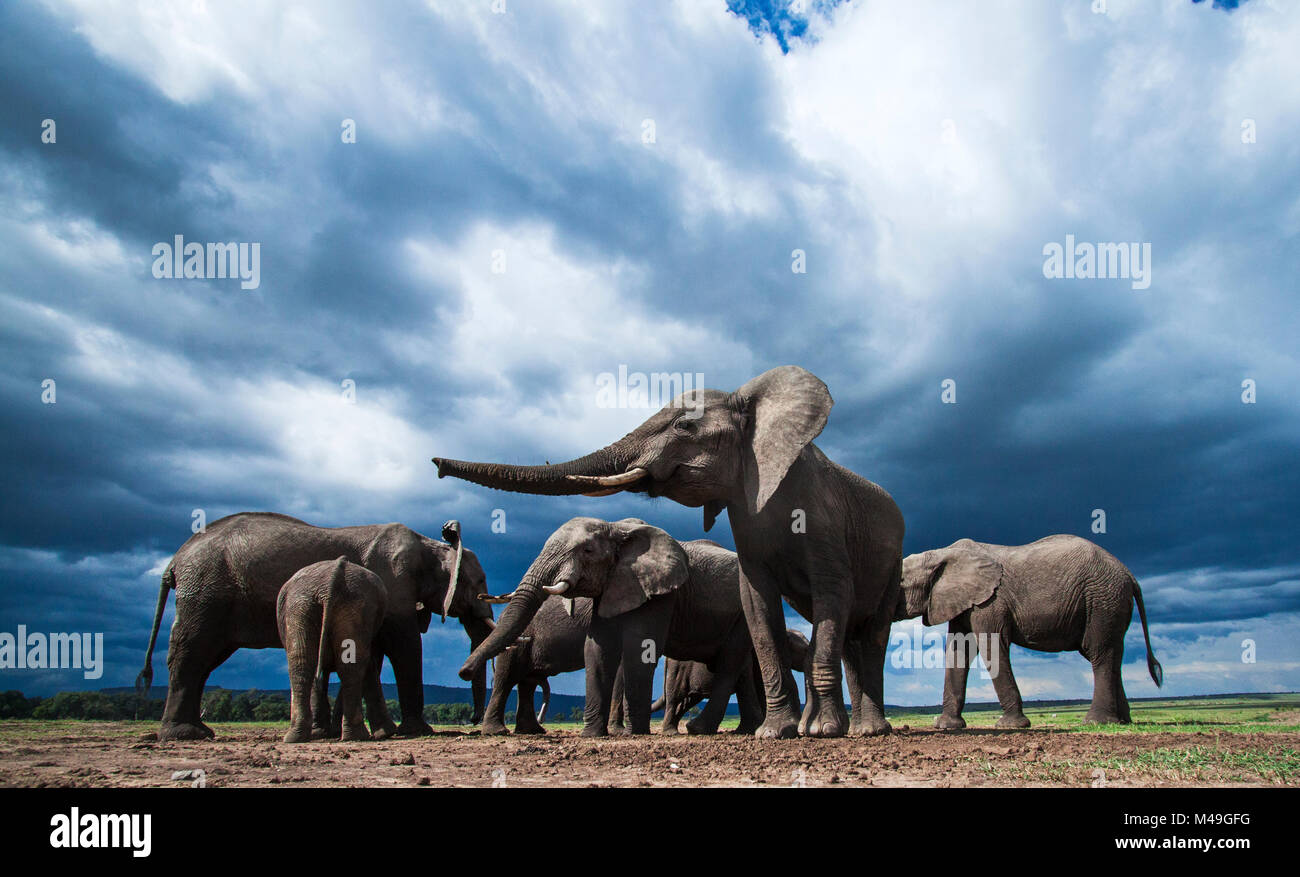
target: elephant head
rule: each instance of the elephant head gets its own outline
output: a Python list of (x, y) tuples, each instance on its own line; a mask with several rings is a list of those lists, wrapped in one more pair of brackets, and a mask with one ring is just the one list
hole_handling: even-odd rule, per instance
[(1002, 565), (978, 544), (967, 538), (946, 547), (908, 556), (903, 559), (901, 595), (894, 620), (901, 620), (921, 616), (927, 626), (945, 623), (969, 609), (983, 604), (993, 597), (1003, 574)]
[(636, 609), (652, 598), (672, 592), (688, 579), (688, 562), (684, 549), (667, 533), (636, 518), (612, 522), (580, 516), (567, 522), (551, 535), (515, 590), (506, 598), (488, 598), (492, 602), (509, 601), (491, 635), (475, 649), (460, 671), (461, 679), (470, 679), (483, 671), (487, 661), (509, 647), (525, 629), (548, 595), (558, 595), (567, 600), (580, 597), (592, 598), (595, 615), (608, 619)]
[[(486, 576), (477, 556), (462, 544), (459, 521), (446, 522), (442, 530), (443, 542), (421, 537), (418, 565), (422, 574), (416, 575), (417, 587), (416, 619), (420, 631), (426, 633), (436, 610), (444, 623), (449, 616), (460, 621), (470, 641), (471, 651), (478, 648), (491, 634), (495, 627), (491, 606), (479, 599), (487, 595)], [(475, 715), (481, 716), (486, 699), (486, 669), (470, 678)]]
[(593, 453), (568, 462), (541, 466), (519, 466), (433, 458), (440, 477), (452, 476), (501, 490), (546, 495), (607, 495), (623, 490), (663, 496), (690, 507), (704, 507), (704, 527), (709, 531), (717, 515), (732, 502), (755, 515), (763, 509), (800, 453), (822, 431), (833, 403), (824, 382), (797, 366), (783, 366), (763, 373), (732, 393), (706, 389), (687, 391), (622, 439)]

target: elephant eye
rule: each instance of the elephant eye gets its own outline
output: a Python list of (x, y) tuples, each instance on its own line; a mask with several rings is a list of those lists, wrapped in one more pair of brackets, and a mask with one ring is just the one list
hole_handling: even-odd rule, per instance
[(677, 420), (675, 427), (679, 430), (689, 433), (694, 433), (697, 429), (697, 423), (693, 418), (683, 417)]

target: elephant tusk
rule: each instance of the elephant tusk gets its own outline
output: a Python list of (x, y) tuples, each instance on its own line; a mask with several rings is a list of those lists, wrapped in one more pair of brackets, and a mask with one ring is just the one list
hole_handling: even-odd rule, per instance
[(646, 469), (642, 467), (637, 467), (619, 475), (609, 476), (596, 476), (566, 475), (567, 479), (573, 482), (599, 488), (621, 488), (639, 481), (648, 474)]
[(415, 607), (416, 611), (423, 611), (425, 605), (421, 602), (416, 602)]
[(569, 589), (570, 585), (567, 580), (563, 580), (553, 585), (543, 586), (543, 590), (548, 594), (555, 595), (559, 595), (563, 594)]
[(582, 493), (583, 496), (592, 497), (597, 497), (606, 496), (621, 492), (623, 488), (609, 488), (600, 490)]
[(511, 593), (498, 596), (483, 594), (478, 595), (477, 599), (483, 602), (496, 605), (509, 603), (515, 594), (513, 591)]

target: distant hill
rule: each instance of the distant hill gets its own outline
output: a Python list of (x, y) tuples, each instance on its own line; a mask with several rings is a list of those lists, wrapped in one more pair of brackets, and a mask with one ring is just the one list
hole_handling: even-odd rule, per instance
[[(437, 704), (472, 703), (472, 693), (469, 688), (434, 685), (424, 685), (424, 701), (426, 705)], [(1169, 697), (1129, 698), (1130, 702), (1157, 701), (1204, 701), (1228, 698), (1239, 700), (1263, 700), (1294, 692), (1272, 693), (1225, 693)], [(551, 698), (551, 715), (568, 716), (574, 708), (581, 710), (586, 702), (584, 697), (553, 692)], [(1066, 700), (1036, 700), (1023, 702), (1025, 707), (1040, 708), (1060, 708), (1085, 707), (1090, 704), (1090, 698)], [(906, 706), (886, 704), (886, 710), (925, 714), (939, 714), (942, 706)], [(982, 703), (966, 703), (966, 711), (996, 710), (1001, 708), (996, 702)], [(385, 699), (398, 699), (397, 688), (395, 684), (383, 684)], [(261, 693), (289, 699), (289, 690), (256, 689)], [(106, 694), (134, 693), (134, 689), (126, 686), (101, 689)], [(155, 686), (151, 691), (152, 699), (165, 699), (166, 688)], [(516, 710), (517, 693), (512, 690), (507, 702), (507, 711)], [(728, 705), (727, 715), (738, 715), (738, 706), (733, 702)], [(224, 690), (219, 686), (206, 686), (204, 692)], [(536, 705), (541, 706), (540, 689), (535, 696)], [(330, 685), (331, 695), (337, 692), (337, 682)], [(244, 689), (228, 689), (233, 697)]]

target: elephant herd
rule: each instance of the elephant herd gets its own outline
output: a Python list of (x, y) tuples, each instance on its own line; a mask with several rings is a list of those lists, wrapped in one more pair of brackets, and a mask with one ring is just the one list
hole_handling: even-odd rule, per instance
[[(491, 597), (477, 555), (463, 546), (455, 520), (434, 541), (398, 524), (326, 529), (277, 514), (247, 513), (220, 519), (182, 545), (164, 573), (140, 687), (151, 684), (151, 655), (169, 591), (177, 591), (168, 655), (169, 685), (159, 739), (198, 739), (213, 736), (199, 716), (203, 686), (209, 674), (238, 648), (285, 648), (291, 673), (291, 742), (319, 737), (366, 738), (430, 733), (422, 717), (421, 637), (434, 613), (460, 621), (471, 644), (459, 676), (472, 683), (475, 719), (486, 733), (505, 733), (506, 696), (519, 689), (515, 733), (542, 733), (533, 693), (542, 686), (545, 712), (551, 675), (585, 668), (584, 736), (649, 732), (652, 711), (664, 709), (663, 733), (676, 733), (684, 712), (702, 702), (691, 733), (714, 733), (735, 693), (743, 731), (763, 737), (877, 735), (891, 730), (884, 713), (884, 665), (891, 623), (910, 617), (949, 625), (943, 704), (936, 728), (961, 728), (968, 667), (977, 652), (990, 672), (1003, 713), (999, 727), (1027, 727), (1007, 652), (1011, 644), (1044, 651), (1079, 651), (1093, 665), (1094, 691), (1088, 722), (1128, 722), (1129, 710), (1120, 675), (1124, 637), (1137, 602), (1152, 680), (1161, 685), (1161, 667), (1152, 654), (1141, 592), (1132, 574), (1107, 551), (1079, 537), (1057, 535), (1017, 547), (963, 541), (903, 558), (903, 515), (886, 490), (830, 460), (813, 442), (825, 426), (833, 402), (824, 382), (800, 367), (784, 366), (764, 373), (733, 392), (689, 390), (614, 444), (572, 461), (531, 467), (434, 458), (439, 474), (497, 489), (543, 495), (642, 493), (702, 509), (705, 532), (726, 511), (737, 551), (706, 539), (683, 542), (639, 519), (573, 518), (552, 533), (511, 594)], [(386, 657), (397, 681), (401, 724), (389, 717), (378, 678)], [(811, 639), (786, 629), (783, 601), (813, 625)], [(652, 704), (652, 680), (660, 657), (666, 658), (664, 696)], [(331, 671), (340, 677), (336, 704), (331, 709), (325, 683)], [(487, 662), (494, 661), (493, 690), (485, 705)], [(804, 674), (803, 704), (791, 670)], [(491, 604), (506, 604), (495, 622)]]

